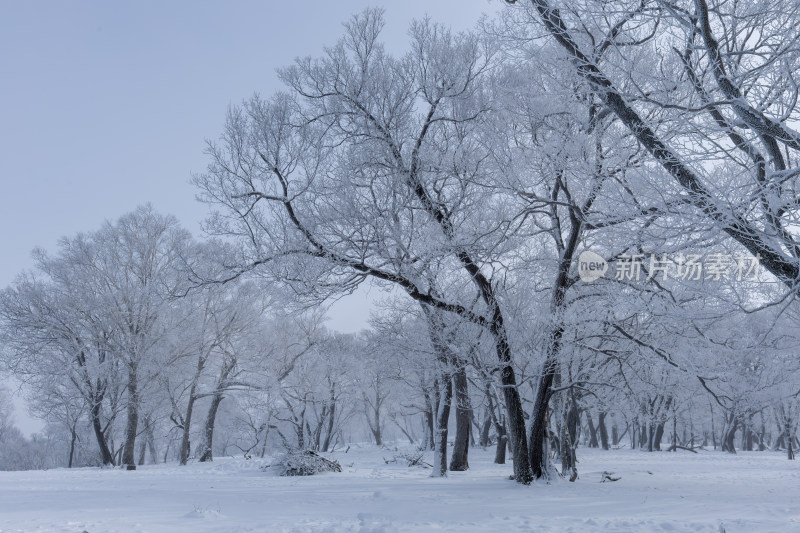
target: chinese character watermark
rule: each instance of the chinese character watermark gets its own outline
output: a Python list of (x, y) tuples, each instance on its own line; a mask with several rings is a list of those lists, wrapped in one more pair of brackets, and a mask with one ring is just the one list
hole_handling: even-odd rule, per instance
[(696, 254), (681, 254), (672, 258), (665, 254), (622, 254), (610, 262), (595, 252), (585, 250), (579, 256), (577, 266), (578, 275), (583, 282), (591, 282), (605, 276), (613, 263), (614, 267), (613, 279), (620, 281), (635, 281), (656, 279), (662, 281), (669, 279), (684, 281), (713, 281), (732, 280), (741, 281), (746, 280), (757, 281), (760, 270), (760, 256), (740, 255), (734, 256), (730, 254), (712, 253), (704, 255)]

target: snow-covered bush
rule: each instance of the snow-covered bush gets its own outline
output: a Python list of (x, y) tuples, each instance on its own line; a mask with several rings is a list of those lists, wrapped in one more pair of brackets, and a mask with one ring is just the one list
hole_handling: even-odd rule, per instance
[(288, 451), (273, 467), (277, 469), (280, 476), (309, 476), (324, 472), (341, 472), (341, 467), (338, 461), (327, 459), (310, 450)]
[(388, 459), (384, 458), (385, 463), (388, 464), (392, 463), (405, 464), (409, 467), (416, 467), (431, 468), (430, 464), (424, 461), (424, 452), (420, 450), (416, 450), (395, 454), (392, 459)]

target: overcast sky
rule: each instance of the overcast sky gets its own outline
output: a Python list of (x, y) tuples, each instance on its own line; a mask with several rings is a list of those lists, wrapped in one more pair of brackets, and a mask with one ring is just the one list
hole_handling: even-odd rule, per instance
[[(189, 175), (205, 169), (204, 141), (220, 133), (227, 106), (258, 92), (268, 95), (280, 88), (274, 71), (299, 56), (318, 55), (341, 35), (341, 22), (365, 7), (379, 5), (386, 9), (385, 39), (389, 50), (403, 52), (409, 21), (427, 15), (456, 29), (468, 29), (484, 14), (503, 8), (499, 0), (317, 1), (191, 1), (81, 2), (4, 0), (0, 22), (0, 256), (0, 287), (8, 285), (21, 270), (31, 267), (30, 252), (36, 245), (53, 250), (59, 237), (98, 228), (104, 219), (113, 219), (147, 201), (161, 212), (174, 214), (197, 236), (206, 207), (195, 201)], [(338, 305), (328, 326), (351, 332), (366, 325), (370, 296), (359, 294)]]

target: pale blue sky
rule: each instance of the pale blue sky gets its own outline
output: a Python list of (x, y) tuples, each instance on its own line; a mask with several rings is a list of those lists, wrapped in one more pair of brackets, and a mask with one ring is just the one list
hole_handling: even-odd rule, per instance
[[(278, 88), (275, 68), (289, 64), (296, 56), (317, 55), (341, 35), (341, 22), (367, 6), (385, 7), (387, 24), (384, 35), (390, 50), (403, 51), (409, 21), (427, 15), (458, 30), (472, 26), (482, 14), (503, 8), (500, 0), (310, 1), (303, 2), (275, 1), (48, 1), (1, 0), (0, 5), (0, 237), (0, 287), (8, 285), (21, 270), (31, 267), (30, 250), (37, 245), (52, 249), (59, 237), (98, 228), (104, 219), (113, 219), (149, 200), (158, 210), (174, 214), (196, 235), (206, 207), (195, 202), (189, 174), (205, 169), (204, 140), (219, 135), (227, 106), (257, 91), (268, 95)], [(329, 326), (353, 331), (365, 325), (369, 296), (360, 295), (338, 305)]]

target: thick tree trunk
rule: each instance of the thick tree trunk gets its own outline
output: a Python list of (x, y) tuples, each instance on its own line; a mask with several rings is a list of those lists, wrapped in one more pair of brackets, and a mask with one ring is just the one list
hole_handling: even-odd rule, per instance
[(743, 425), (742, 432), (742, 451), (753, 451), (753, 435), (750, 420), (747, 423)]
[(68, 468), (72, 468), (73, 464), (74, 454), (77, 435), (75, 424), (74, 422), (69, 433), (71, 433), (70, 440), (70, 445), (68, 461)]
[(553, 381), (559, 368), (558, 361), (564, 330), (564, 326), (560, 318), (564, 309), (566, 292), (569, 286), (569, 272), (574, 254), (577, 248), (582, 230), (582, 222), (572, 217), (569, 235), (562, 251), (558, 266), (558, 270), (554, 285), (550, 309), (554, 322), (546, 349), (546, 356), (534, 401), (529, 442), (529, 461), (534, 479), (548, 476), (548, 461), (546, 432), (548, 408)]
[[(677, 416), (674, 415), (672, 419), (673, 420), (672, 441), (672, 449), (677, 452), (677, 447), (678, 443), (677, 436)], [(704, 440), (708, 438), (704, 436)], [(703, 446), (705, 446), (706, 445), (704, 441)]]
[(715, 427), (715, 421), (713, 405), (709, 401), (710, 412), (711, 434), (713, 449), (716, 450), (718, 445)]
[[(529, 442), (529, 455), (534, 478), (541, 478), (548, 476), (548, 459), (546, 437), (547, 411), (549, 399), (549, 392), (558, 367), (556, 360), (548, 357), (543, 367), (534, 402)], [(561, 329), (559, 328), (553, 339), (553, 343), (560, 339)]]
[(663, 436), (665, 423), (662, 421), (656, 425), (655, 432), (653, 439), (653, 449), (656, 451), (661, 451), (661, 443)]
[(425, 429), (425, 436), (424, 445), (426, 450), (435, 450), (435, 412), (433, 406), (434, 402), (431, 401), (431, 396), (430, 389), (423, 389), (425, 405), (424, 417)]
[(728, 415), (728, 419), (722, 435), (722, 451), (735, 454), (736, 453), (734, 441), (734, 437), (738, 426), (738, 420), (734, 412)]
[[(508, 442), (510, 446), (513, 459), (514, 478), (520, 483), (529, 484), (534, 478), (526, 435), (525, 419), (520, 396), (516, 386), (516, 380), (511, 373), (512, 379), (504, 379), (504, 394), (507, 410), (507, 424)], [(512, 372), (509, 366), (503, 373)]]
[(150, 450), (151, 460), (154, 464), (157, 460), (156, 457), (154, 440), (153, 423), (151, 416), (148, 414), (144, 416), (143, 425), (143, 433), (139, 440), (140, 441), (139, 448), (139, 454), (138, 465), (144, 465), (146, 453), (148, 449)]
[(180, 465), (186, 465), (190, 454), (190, 435), (191, 423), (193, 415), (193, 408), (196, 400), (195, 395), (196, 389), (194, 384), (190, 390), (188, 402), (183, 422), (181, 446), (180, 449), (180, 457), (179, 461)]
[(505, 464), (507, 443), (508, 440), (504, 417), (503, 417), (501, 408), (498, 409), (498, 414), (495, 413), (495, 409), (493, 396), (488, 379), (484, 375), (485, 393), (487, 400), (487, 412), (493, 423), (497, 436), (494, 464)]
[(121, 462), (128, 470), (135, 470), (136, 466), (135, 459), (135, 448), (138, 426), (139, 409), (138, 386), (138, 381), (137, 368), (134, 366), (129, 368), (127, 388), (128, 399), (127, 400), (127, 418), (124, 444)]
[(605, 423), (606, 413), (601, 411), (598, 418), (598, 430), (600, 437), (601, 446), (603, 450), (609, 450), (609, 444), (608, 433), (607, 428)]
[[(224, 361), (217, 380), (216, 387), (216, 393), (213, 395), (206, 418), (200, 446), (197, 453), (200, 462), (213, 461), (213, 436), (217, 412), (220, 404), (224, 398), (223, 390), (230, 374), (236, 365), (236, 357), (229, 357)], [(303, 431), (302, 424), (300, 430), (301, 436)]]
[(445, 324), (438, 310), (433, 310), (423, 305), (422, 309), (426, 317), (429, 337), (439, 365), (439, 373), (438, 380), (434, 382), (434, 389), (439, 392), (439, 396), (436, 400), (437, 415), (435, 431), (434, 466), (430, 477), (443, 477), (447, 475), (447, 446), (448, 424), (453, 394), (453, 382), (451, 372), (451, 366), (456, 359), (448, 345), (445, 330)]
[(485, 448), (489, 446), (490, 442), (490, 433), (492, 425), (492, 420), (487, 408), (486, 414), (483, 422), (481, 425), (479, 437), (479, 445), (481, 448)]
[(497, 439), (495, 455), (494, 462), (496, 464), (505, 464), (506, 458), (507, 441), (508, 439), (506, 430), (504, 424), (498, 424), (497, 429), (498, 434)]
[(222, 394), (218, 393), (213, 396), (205, 422), (200, 451), (199, 461), (202, 462), (213, 461), (213, 437), (216, 417), (219, 406), (224, 397)]
[(103, 465), (114, 465), (115, 463), (112, 453), (108, 445), (102, 426), (100, 415), (102, 405), (101, 403), (102, 399), (98, 400), (96, 398), (91, 410), (91, 417), (93, 430), (100, 450), (101, 458)]
[(435, 449), (435, 429), (434, 416), (432, 408), (429, 404), (428, 408), (425, 412), (425, 448), (429, 450)]
[(469, 446), (472, 447), (478, 446), (476, 442), (475, 437), (476, 430), (480, 431), (481, 427), (479, 426), (473, 410), (470, 410), (470, 420), (471, 428), (469, 432)]
[(145, 464), (146, 450), (146, 440), (142, 439), (139, 439), (139, 454), (137, 462), (137, 466), (141, 466)]
[(196, 401), (196, 394), (199, 381), (207, 360), (207, 354), (200, 354), (197, 359), (197, 363), (191, 387), (190, 387), (186, 411), (184, 416), (181, 446), (179, 459), (180, 465), (186, 465), (191, 452), (190, 435), (191, 425), (194, 405)]
[(447, 450), (448, 424), (453, 391), (452, 382), (449, 375), (443, 374), (440, 381), (440, 398), (438, 402), (439, 409), (437, 415), (437, 421), (435, 429), (435, 437), (434, 466), (430, 477), (445, 477), (447, 474)]
[[(370, 413), (368, 408), (365, 412), (370, 430), (373, 436), (375, 443), (378, 447), (383, 446), (381, 425), (380, 408), (373, 409), (373, 414)], [(374, 417), (374, 421), (371, 417), (371, 414)]]
[(565, 413), (565, 420), (562, 426), (561, 449), (562, 471), (562, 475), (573, 482), (578, 478), (576, 455), (577, 439), (577, 430), (580, 419), (577, 403), (572, 392), (570, 391), (567, 402), (568, 404)]
[(383, 445), (382, 438), (382, 434), (380, 426), (378, 426), (371, 432), (373, 433), (373, 437), (375, 441), (375, 444), (379, 447)]
[(313, 431), (313, 450), (317, 451), (321, 450), (322, 442), (322, 432), (328, 417), (328, 405), (324, 404), (319, 418)]
[(586, 418), (590, 436), (589, 440), (588, 447), (593, 448), (598, 448), (599, 446), (597, 431), (597, 429), (594, 425), (591, 414), (587, 409), (586, 414)]
[(153, 425), (151, 420), (148, 425), (147, 434), (147, 444), (151, 459), (152, 464), (156, 464), (158, 461), (156, 449), (155, 444), (155, 439)]
[(306, 450), (305, 437), (305, 415), (306, 405), (304, 399), (303, 404), (303, 408), (300, 413), (299, 417), (295, 416), (294, 411), (292, 411), (293, 421), (293, 425), (295, 433), (296, 442), (297, 442), (296, 446), (298, 450)]
[(328, 452), (333, 434), (334, 434), (334, 427), (336, 412), (336, 403), (335, 392), (332, 387), (330, 390), (330, 395), (328, 417), (328, 423), (325, 438), (322, 445), (322, 452)]
[(456, 411), (456, 432), (450, 466), (450, 471), (464, 471), (469, 469), (468, 458), (471, 428), (472, 410), (468, 388), (468, 381), (464, 366), (460, 365), (453, 376), (453, 382), (455, 395)]
[[(561, 343), (564, 332), (564, 323), (562, 317), (566, 304), (566, 295), (570, 285), (569, 271), (583, 231), (583, 223), (580, 218), (570, 215), (570, 224), (569, 235), (563, 241), (559, 240), (562, 244), (558, 263), (558, 269), (553, 285), (553, 292), (550, 302), (550, 312), (553, 322), (550, 327), (550, 337), (545, 349), (545, 360), (534, 400), (528, 453), (534, 479), (549, 476), (547, 445), (548, 404), (550, 400), (550, 391), (556, 374), (559, 370), (558, 358), (561, 351)], [(594, 200), (588, 199), (582, 208), (584, 212), (588, 211)]]

